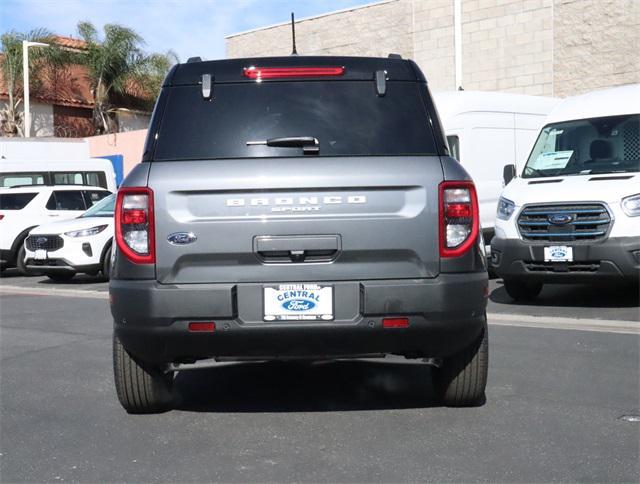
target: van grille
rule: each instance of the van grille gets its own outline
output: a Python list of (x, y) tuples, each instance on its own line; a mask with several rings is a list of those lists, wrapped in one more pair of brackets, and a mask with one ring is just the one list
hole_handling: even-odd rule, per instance
[(26, 240), (26, 247), (31, 251), (39, 250), (56, 251), (64, 246), (64, 240), (60, 236), (56, 235), (29, 235)]
[(571, 273), (582, 272), (597, 272), (601, 266), (599, 261), (572, 262), (568, 263), (545, 262), (530, 261), (525, 263), (525, 267), (528, 272), (567, 272)]
[(523, 240), (546, 242), (565, 242), (596, 241), (606, 237), (611, 222), (611, 218), (604, 204), (590, 204), (540, 205), (527, 206), (522, 211), (518, 219), (518, 227)]

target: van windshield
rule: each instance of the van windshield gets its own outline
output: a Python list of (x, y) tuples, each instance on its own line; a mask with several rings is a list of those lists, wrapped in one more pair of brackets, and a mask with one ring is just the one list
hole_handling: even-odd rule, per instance
[(390, 155), (436, 155), (435, 139), (431, 131), (430, 121), (419, 90), (427, 88), (422, 84), (414, 82), (388, 82), (385, 96), (378, 96), (372, 81), (296, 82), (232, 83), (214, 85), (212, 100), (203, 100), (200, 86), (178, 86), (170, 88), (157, 139), (154, 160), (176, 160), (230, 158), (300, 157), (303, 151), (300, 146), (268, 146), (259, 143), (273, 138), (286, 137), (316, 138), (319, 143), (319, 156)]
[(543, 128), (536, 142), (523, 171), (522, 178), (529, 178), (569, 175), (584, 175), (635, 172), (640, 171), (640, 114), (594, 118), (550, 124)]

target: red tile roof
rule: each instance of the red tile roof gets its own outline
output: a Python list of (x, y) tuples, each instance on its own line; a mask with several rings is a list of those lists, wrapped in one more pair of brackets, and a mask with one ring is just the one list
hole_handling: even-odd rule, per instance
[[(54, 104), (93, 108), (94, 101), (87, 73), (86, 67), (78, 65), (70, 65), (63, 68), (53, 69), (44, 69), (38, 72), (37, 79), (31, 78), (30, 89), (31, 98), (45, 104)], [(8, 99), (8, 89), (3, 77), (2, 70), (0, 70), (0, 99), (4, 100)], [(0, 53), (0, 63), (2, 58)]]
[[(94, 99), (89, 78), (86, 67), (81, 65), (68, 65), (62, 68), (44, 69), (37, 73), (37, 79), (31, 79), (31, 98), (43, 103), (92, 108), (94, 104)], [(126, 89), (128, 96), (120, 96), (119, 102), (125, 105), (138, 105), (140, 100), (148, 100), (151, 96), (140, 87), (130, 82)], [(54, 41), (66, 49), (83, 50), (88, 46), (83, 40), (62, 36), (54, 36)], [(4, 100), (8, 99), (8, 91), (0, 68), (0, 99)], [(4, 54), (0, 52), (0, 63)]]
[(57, 35), (53, 37), (53, 41), (60, 46), (71, 49), (85, 50), (87, 48), (87, 44), (84, 40), (72, 38), (73, 37), (61, 36)]

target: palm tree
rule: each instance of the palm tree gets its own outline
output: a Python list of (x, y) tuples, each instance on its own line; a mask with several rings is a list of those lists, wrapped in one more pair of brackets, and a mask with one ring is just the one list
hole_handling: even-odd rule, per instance
[(64, 62), (64, 56), (61, 50), (52, 43), (52, 34), (45, 29), (37, 28), (25, 34), (13, 30), (0, 35), (0, 43), (2, 51), (2, 55), (0, 59), (3, 78), (7, 88), (9, 101), (0, 113), (0, 121), (2, 125), (2, 134), (10, 136), (21, 135), (23, 131), (22, 113), (18, 109), (20, 104), (23, 100), (22, 76), (23, 72), (23, 41), (33, 41), (49, 43), (51, 48), (43, 49), (35, 49), (29, 52), (30, 60), (29, 64), (30, 76), (34, 83), (38, 83), (38, 77), (46, 66), (53, 66)]
[(115, 24), (105, 24), (104, 29), (104, 37), (100, 41), (96, 28), (89, 22), (79, 22), (78, 27), (79, 36), (87, 43), (87, 52), (78, 56), (78, 60), (87, 67), (89, 77), (94, 98), (93, 121), (97, 133), (108, 133), (115, 130), (113, 111), (110, 99), (113, 94), (125, 94), (127, 89), (145, 67), (148, 61), (141, 48), (144, 42), (142, 38), (134, 30)]
[(94, 98), (93, 121), (97, 133), (108, 133), (116, 130), (114, 117), (115, 107), (112, 103), (113, 95), (126, 95), (128, 90), (132, 90), (147, 97), (149, 110), (153, 105), (165, 76), (172, 65), (178, 62), (178, 56), (172, 51), (162, 54), (158, 53), (147, 55), (142, 51), (144, 40), (132, 29), (116, 24), (105, 24), (103, 40), (99, 39), (97, 29), (89, 22), (79, 22), (78, 27), (79, 36), (87, 43), (87, 50), (77, 57), (77, 61), (87, 67)]
[(148, 96), (147, 107), (150, 111), (152, 109), (156, 98), (161, 88), (167, 73), (174, 64), (179, 63), (179, 59), (177, 55), (174, 51), (170, 50), (165, 53), (155, 53), (148, 56), (136, 79), (137, 85), (144, 86), (144, 91)]

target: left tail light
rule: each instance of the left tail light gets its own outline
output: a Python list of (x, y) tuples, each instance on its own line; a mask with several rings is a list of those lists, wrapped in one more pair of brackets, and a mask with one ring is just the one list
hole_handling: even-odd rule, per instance
[(445, 181), (440, 184), (439, 191), (440, 235), (440, 256), (444, 258), (458, 257), (463, 255), (474, 246), (479, 232), (479, 214), (477, 197), (474, 184), (470, 181)]
[(155, 242), (153, 192), (149, 187), (124, 187), (118, 190), (116, 203), (115, 218), (115, 235), (118, 248), (127, 259), (138, 264), (155, 264)]

